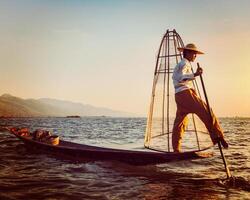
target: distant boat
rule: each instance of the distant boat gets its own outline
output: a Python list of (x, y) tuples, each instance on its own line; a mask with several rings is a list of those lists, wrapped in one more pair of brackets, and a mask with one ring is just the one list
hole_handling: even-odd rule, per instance
[(81, 118), (81, 117), (77, 115), (74, 115), (70, 116), (66, 116), (66, 118)]

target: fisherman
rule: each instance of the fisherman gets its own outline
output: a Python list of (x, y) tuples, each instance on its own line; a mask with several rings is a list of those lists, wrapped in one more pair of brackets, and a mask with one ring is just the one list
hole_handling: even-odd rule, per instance
[(181, 142), (183, 134), (187, 125), (188, 120), (187, 115), (191, 113), (195, 114), (202, 120), (210, 134), (211, 139), (214, 144), (220, 142), (224, 148), (228, 148), (228, 143), (225, 141), (223, 132), (215, 115), (211, 112), (211, 117), (208, 108), (205, 102), (200, 99), (196, 93), (196, 92), (192, 87), (192, 82), (195, 78), (203, 73), (203, 68), (198, 67), (195, 73), (193, 73), (190, 62), (193, 62), (195, 59), (197, 54), (204, 54), (203, 52), (199, 51), (195, 45), (191, 43), (192, 44), (188, 44), (183, 48), (178, 48), (179, 52), (183, 52), (183, 58), (176, 66), (174, 70), (172, 78), (175, 90), (175, 99), (177, 106), (177, 110), (173, 128), (172, 140), (172, 144), (174, 152), (181, 152)]

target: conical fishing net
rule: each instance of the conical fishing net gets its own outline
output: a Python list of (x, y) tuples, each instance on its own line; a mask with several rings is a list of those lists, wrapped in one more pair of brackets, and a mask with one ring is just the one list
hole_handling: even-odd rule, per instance
[[(172, 79), (173, 70), (182, 58), (182, 53), (178, 51), (177, 47), (184, 47), (184, 44), (178, 33), (175, 30), (171, 31), (167, 30), (166, 34), (163, 36), (158, 53), (154, 75), (152, 93), (145, 137), (145, 147), (152, 149), (168, 152), (173, 152), (172, 143), (172, 133), (173, 125), (176, 113), (175, 92)], [(188, 124), (182, 139), (182, 152), (202, 150), (211, 146), (212, 144), (210, 137), (206, 128), (199, 118), (193, 114), (188, 114)], [(200, 96), (199, 86), (196, 81), (193, 81), (193, 87)]]

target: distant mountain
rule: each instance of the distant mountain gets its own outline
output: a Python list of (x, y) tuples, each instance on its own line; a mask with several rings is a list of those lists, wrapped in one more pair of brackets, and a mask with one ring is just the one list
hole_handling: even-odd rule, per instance
[(124, 117), (135, 116), (134, 114), (118, 111), (113, 110), (106, 108), (95, 107), (90, 105), (86, 105), (69, 101), (65, 101), (61, 100), (47, 98), (35, 99), (24, 99), (10, 95), (11, 94), (5, 94), (0, 97), (0, 116), (7, 117), (27, 117), (50, 116), (73, 116), (77, 115), (82, 116), (105, 116)]

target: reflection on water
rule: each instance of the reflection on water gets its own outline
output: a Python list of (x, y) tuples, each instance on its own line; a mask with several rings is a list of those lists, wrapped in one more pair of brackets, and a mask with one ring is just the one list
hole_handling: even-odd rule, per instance
[[(51, 155), (39, 154), (28, 149), (17, 139), (10, 134), (1, 132), (0, 135), (0, 149), (1, 153), (0, 168), (0, 199), (129, 199), (224, 199), (245, 199), (249, 198), (249, 183), (245, 182), (245, 187), (239, 185), (234, 188), (221, 185), (218, 179), (222, 179), (226, 177), (223, 164), (217, 147), (214, 148), (215, 156), (208, 159), (186, 161), (147, 166), (134, 166), (123, 163), (115, 162), (84, 162), (78, 163), (66, 160), (61, 160)], [(1, 119), (0, 125), (19, 126), (26, 126), (33, 129), (40, 128), (49, 129), (64, 139), (80, 143), (91, 144), (106, 146), (127, 146), (134, 147), (142, 145), (144, 134), (146, 119), (142, 118), (100, 118), (88, 117), (79, 119), (63, 118), (31, 118)], [(229, 141), (230, 148), (224, 151), (230, 166), (233, 176), (242, 177), (250, 181), (250, 153), (248, 148), (249, 144), (250, 126), (250, 119), (229, 118), (227, 119), (221, 119), (222, 125), (226, 132), (226, 136)]]

